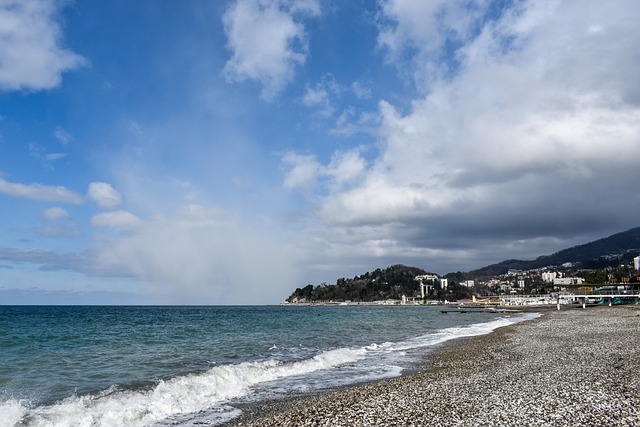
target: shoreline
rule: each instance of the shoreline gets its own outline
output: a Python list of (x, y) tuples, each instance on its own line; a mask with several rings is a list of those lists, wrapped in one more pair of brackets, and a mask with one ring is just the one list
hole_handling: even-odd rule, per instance
[(542, 316), (532, 320), (500, 328), (487, 335), (460, 339), (428, 353), (419, 371), (391, 379), (356, 385), (320, 394), (240, 406), (243, 414), (227, 422), (223, 426), (304, 426), (459, 425), (640, 425), (640, 359), (635, 355), (640, 354), (640, 306), (629, 306), (601, 307), (530, 310), (540, 312)]

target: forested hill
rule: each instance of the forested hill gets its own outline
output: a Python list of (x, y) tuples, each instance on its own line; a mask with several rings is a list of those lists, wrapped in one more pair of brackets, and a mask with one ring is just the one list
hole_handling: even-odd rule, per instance
[(388, 299), (400, 299), (402, 295), (413, 296), (420, 285), (414, 280), (415, 276), (427, 274), (423, 269), (401, 265), (395, 265), (384, 269), (378, 269), (353, 278), (342, 278), (337, 280), (335, 284), (308, 285), (303, 288), (297, 288), (287, 300), (291, 302), (298, 301), (315, 302), (326, 301), (374, 301)]
[[(335, 284), (308, 285), (303, 288), (297, 288), (286, 301), (291, 302), (336, 302), (340, 301), (369, 302), (390, 299), (400, 300), (403, 295), (410, 297), (420, 297), (419, 283), (414, 280), (416, 276), (428, 274), (424, 269), (397, 264), (384, 269), (378, 269), (353, 278), (342, 278), (337, 280)], [(450, 281), (447, 291), (445, 293), (436, 283), (436, 289), (427, 297), (431, 299), (438, 298), (460, 299), (470, 297), (469, 289)]]
[[(562, 250), (551, 255), (541, 256), (534, 260), (508, 260), (466, 273), (461, 272), (450, 273), (445, 276), (449, 281), (448, 289), (442, 290), (437, 283), (436, 288), (427, 298), (456, 300), (470, 296), (470, 290), (459, 284), (468, 279), (482, 279), (499, 276), (512, 269), (525, 271), (543, 267), (560, 266), (566, 263), (571, 263), (580, 268), (602, 268), (627, 264), (640, 254), (640, 226), (596, 241)], [(416, 297), (420, 295), (419, 285), (414, 276), (428, 274), (424, 269), (397, 264), (385, 269), (378, 269), (350, 279), (346, 278), (338, 279), (335, 284), (308, 285), (303, 288), (297, 288), (286, 300), (290, 302), (318, 302), (341, 301), (368, 302), (389, 299), (401, 299), (403, 294), (409, 297)]]
[(579, 264), (583, 268), (602, 268), (630, 262), (632, 258), (640, 254), (640, 226), (626, 231), (588, 243), (559, 251), (551, 255), (541, 256), (534, 260), (508, 260), (472, 271), (467, 274), (471, 277), (489, 277), (507, 273), (511, 269), (523, 270), (523, 271), (550, 266), (559, 266), (565, 263)]

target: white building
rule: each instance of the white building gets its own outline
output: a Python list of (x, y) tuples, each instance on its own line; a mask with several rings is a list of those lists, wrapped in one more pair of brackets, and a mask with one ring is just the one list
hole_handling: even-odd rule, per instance
[(584, 282), (584, 278), (574, 277), (569, 277), (565, 278), (557, 278), (553, 280), (553, 284), (557, 286), (576, 285), (580, 285)]
[(437, 275), (418, 275), (413, 279), (420, 283), (421, 297), (424, 299), (434, 287), (434, 283), (440, 280)]
[(636, 270), (640, 270), (640, 256), (636, 256), (638, 257), (634, 257), (633, 261), (634, 265), (634, 269)]
[(556, 272), (543, 272), (541, 275), (543, 282), (548, 283), (553, 283), (556, 278), (558, 277), (558, 273)]

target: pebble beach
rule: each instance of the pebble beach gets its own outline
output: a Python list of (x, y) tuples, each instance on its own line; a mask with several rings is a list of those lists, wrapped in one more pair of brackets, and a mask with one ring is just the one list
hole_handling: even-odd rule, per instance
[(627, 306), (550, 309), (540, 310), (542, 316), (534, 320), (498, 329), (489, 335), (460, 340), (430, 355), (420, 372), (378, 382), (364, 384), (324, 394), (275, 401), (243, 408), (243, 415), (224, 425), (229, 426), (590, 426), (640, 426), (640, 306)]

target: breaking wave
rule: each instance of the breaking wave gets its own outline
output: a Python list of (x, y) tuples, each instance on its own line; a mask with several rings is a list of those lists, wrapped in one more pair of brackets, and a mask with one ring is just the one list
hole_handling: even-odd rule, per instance
[[(397, 366), (398, 359), (409, 351), (434, 346), (458, 338), (487, 334), (499, 327), (535, 318), (537, 313), (501, 318), (487, 322), (457, 327), (451, 327), (399, 342), (387, 342), (356, 348), (340, 348), (322, 352), (305, 360), (285, 361), (273, 359), (216, 366), (204, 372), (191, 374), (158, 381), (153, 386), (140, 389), (128, 389), (115, 385), (97, 393), (72, 396), (46, 405), (32, 405), (29, 401), (10, 399), (0, 403), (0, 426), (43, 426), (47, 425), (64, 426), (144, 426), (162, 424), (164, 420), (205, 411), (231, 414), (231, 418), (240, 412), (228, 405), (229, 400), (250, 395), (257, 386), (299, 377), (310, 383), (324, 376), (325, 386), (328, 377), (329, 384), (337, 385), (344, 382), (344, 376), (338, 370), (346, 365), (355, 372), (349, 381), (353, 382), (399, 375), (402, 369)], [(373, 365), (383, 368), (376, 374), (371, 374)], [(330, 379), (332, 370), (336, 376), (332, 384)]]

